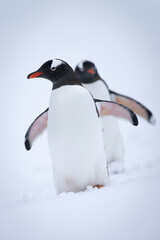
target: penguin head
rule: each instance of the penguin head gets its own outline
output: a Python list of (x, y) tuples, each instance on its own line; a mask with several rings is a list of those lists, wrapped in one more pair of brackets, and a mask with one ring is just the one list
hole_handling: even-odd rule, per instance
[(88, 61), (84, 61), (80, 62), (76, 67), (75, 70), (76, 76), (81, 83), (91, 83), (96, 81), (97, 80), (101, 79), (98, 73), (96, 66), (92, 62)]
[(56, 81), (57, 78), (59, 78), (65, 74), (69, 72), (70, 68), (70, 67), (67, 63), (62, 60), (58, 59), (53, 59), (55, 60), (50, 60), (46, 62), (36, 71), (32, 73), (27, 76), (28, 79), (40, 77), (43, 78), (45, 78), (53, 82)]
[(41, 77), (49, 80), (54, 84), (52, 85), (56, 85), (58, 84), (60, 86), (67, 84), (80, 84), (76, 77), (75, 73), (74, 72), (70, 66), (64, 61), (60, 59), (53, 59), (55, 60), (50, 60), (44, 63), (37, 71), (33, 72), (27, 76), (28, 79)]

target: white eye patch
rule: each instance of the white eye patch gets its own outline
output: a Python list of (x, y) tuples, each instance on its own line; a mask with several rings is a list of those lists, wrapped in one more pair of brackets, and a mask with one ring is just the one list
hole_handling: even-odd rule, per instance
[(59, 66), (64, 63), (62, 61), (58, 59), (54, 59), (52, 62), (51, 67), (52, 72), (53, 71)]

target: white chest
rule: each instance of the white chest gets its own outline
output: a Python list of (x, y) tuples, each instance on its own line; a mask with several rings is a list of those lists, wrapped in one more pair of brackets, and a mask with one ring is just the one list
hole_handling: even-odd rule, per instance
[[(121, 162), (124, 157), (124, 150), (122, 138), (119, 127), (118, 122), (118, 121), (115, 117), (109, 116), (107, 116), (102, 119), (103, 130), (104, 134), (104, 143), (106, 151), (106, 159), (108, 163), (119, 160), (120, 160)], [(100, 99), (103, 100), (111, 100), (109, 91), (105, 85), (101, 80), (98, 80), (98, 81), (88, 84), (84, 84), (84, 87), (90, 91), (94, 98)]]
[(83, 84), (84, 87), (92, 94), (95, 99), (110, 100), (111, 98), (110, 99), (110, 94), (107, 88), (104, 83), (100, 80), (97, 81), (92, 83), (87, 84)]
[(78, 86), (65, 86), (52, 91), (50, 99), (48, 121), (48, 140), (53, 166), (54, 181), (58, 193), (65, 191), (78, 191), (84, 189), (89, 185), (105, 184), (106, 180), (105, 155), (102, 134), (102, 128), (100, 120), (98, 117), (92, 97), (85, 88)]

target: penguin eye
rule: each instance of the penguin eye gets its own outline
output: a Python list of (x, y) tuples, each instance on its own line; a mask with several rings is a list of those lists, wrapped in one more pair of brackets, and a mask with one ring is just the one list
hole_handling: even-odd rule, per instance
[(50, 71), (55, 71), (56, 69), (56, 67), (54, 67), (50, 69), (52, 70)]

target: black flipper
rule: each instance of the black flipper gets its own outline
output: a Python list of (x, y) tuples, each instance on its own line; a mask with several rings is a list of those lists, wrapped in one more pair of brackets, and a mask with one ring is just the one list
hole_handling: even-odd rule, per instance
[(138, 115), (140, 116), (149, 122), (149, 123), (154, 124), (155, 124), (156, 121), (151, 111), (148, 109), (142, 104), (134, 99), (129, 97), (115, 92), (110, 90), (110, 93), (112, 101), (114, 101), (125, 106), (129, 108), (133, 111)]
[(24, 142), (26, 150), (28, 150), (28, 152), (31, 148), (33, 143), (38, 136), (47, 128), (48, 116), (48, 112), (49, 108), (47, 108), (44, 112), (39, 115), (33, 122), (28, 129), (25, 135), (25, 142)]
[(102, 117), (105, 116), (110, 115), (123, 118), (129, 120), (133, 125), (137, 126), (138, 124), (138, 120), (136, 115), (132, 110), (125, 106), (121, 104), (120, 104), (110, 101), (95, 99), (94, 99), (96, 103), (99, 103), (100, 105), (99, 112)]

